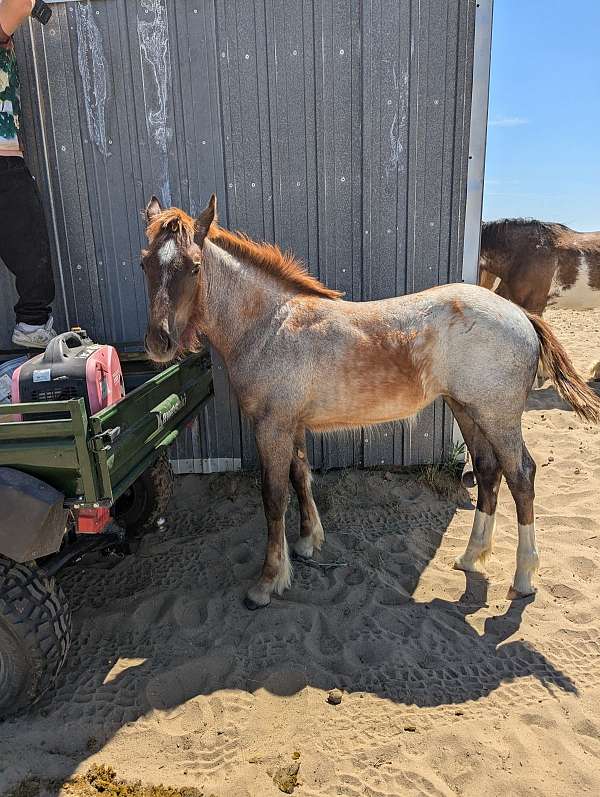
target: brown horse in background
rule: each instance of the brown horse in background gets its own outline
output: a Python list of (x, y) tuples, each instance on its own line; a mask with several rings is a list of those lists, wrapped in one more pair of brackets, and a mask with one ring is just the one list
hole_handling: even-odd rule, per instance
[(484, 222), (482, 226), (480, 257), (480, 277), (479, 284), (512, 301), (531, 313), (541, 316), (547, 306), (553, 306), (578, 309), (600, 308), (600, 232), (577, 232), (561, 224), (516, 218)]
[(261, 466), (263, 500), (268, 529), (267, 553), (259, 580), (247, 591), (246, 605), (252, 609), (269, 604), (272, 593), (289, 588), (292, 576), (285, 531), (289, 479), (298, 495), (301, 519), (300, 536), (294, 546), (296, 554), (309, 558), (325, 539), (313, 496), (305, 440), (306, 430), (321, 431), (362, 427), (413, 416), (441, 395), (452, 409), (474, 461), (479, 497), (473, 527), (465, 553), (455, 562), (458, 569), (477, 570), (491, 551), (499, 484), (503, 473), (516, 503), (518, 526), (517, 564), (512, 588), (514, 597), (535, 592), (532, 579), (538, 565), (533, 506), (535, 465), (523, 441), (520, 421), (541, 353), (559, 393), (583, 416), (592, 421), (600, 420), (600, 401), (581, 380), (548, 325), (491, 292), (470, 284), (448, 285), (397, 298), (361, 303), (342, 301), (339, 293), (310, 276), (294, 258), (274, 247), (222, 229), (216, 222), (215, 195), (197, 220), (176, 208), (164, 210), (154, 197), (146, 208), (148, 247), (142, 255), (151, 308), (145, 344), (152, 359), (167, 362), (179, 352), (193, 348), (198, 335), (205, 335), (222, 357), (243, 412), (253, 421)]

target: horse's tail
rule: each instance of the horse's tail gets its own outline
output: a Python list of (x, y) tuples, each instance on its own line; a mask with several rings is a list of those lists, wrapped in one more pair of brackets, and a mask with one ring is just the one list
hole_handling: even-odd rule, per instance
[(595, 423), (600, 423), (600, 399), (592, 389), (588, 386), (575, 369), (567, 353), (547, 322), (536, 316), (525, 311), (528, 318), (535, 330), (540, 344), (542, 364), (561, 398), (573, 407), (578, 416), (587, 421)]

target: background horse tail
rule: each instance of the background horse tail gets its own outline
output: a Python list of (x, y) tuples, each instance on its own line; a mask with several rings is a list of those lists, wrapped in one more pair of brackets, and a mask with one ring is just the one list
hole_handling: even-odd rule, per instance
[(554, 385), (560, 397), (573, 407), (574, 411), (584, 420), (595, 423), (600, 423), (600, 399), (576, 371), (566, 351), (553, 332), (548, 324), (538, 316), (524, 311), (535, 330), (539, 340), (541, 351), (540, 355), (543, 366), (548, 376)]

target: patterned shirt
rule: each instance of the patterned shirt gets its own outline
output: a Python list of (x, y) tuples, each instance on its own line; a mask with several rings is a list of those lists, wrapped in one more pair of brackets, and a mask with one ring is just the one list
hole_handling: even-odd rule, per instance
[(15, 49), (12, 38), (2, 44), (4, 37), (0, 29), (0, 156), (20, 156), (21, 148), (18, 138), (20, 126), (21, 107), (20, 102), (20, 87)]

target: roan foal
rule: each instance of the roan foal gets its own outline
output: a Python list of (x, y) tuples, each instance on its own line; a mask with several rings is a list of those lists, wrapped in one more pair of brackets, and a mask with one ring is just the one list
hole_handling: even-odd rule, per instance
[(146, 208), (148, 247), (142, 254), (151, 308), (145, 344), (151, 358), (162, 363), (194, 347), (198, 336), (204, 334), (223, 358), (242, 410), (253, 421), (262, 472), (262, 492), (268, 528), (267, 554), (260, 577), (247, 593), (246, 605), (253, 609), (269, 604), (272, 593), (289, 588), (292, 576), (285, 533), (289, 478), (298, 496), (301, 515), (300, 537), (293, 547), (300, 556), (309, 557), (323, 544), (323, 529), (311, 492), (311, 479), (305, 444), (305, 430), (320, 431), (369, 426), (414, 415), (441, 395), (449, 405), (459, 424), (473, 460), (479, 491), (473, 529), (465, 552), (456, 562), (457, 569), (477, 570), (491, 551), (498, 489), (503, 473), (516, 504), (518, 523), (517, 565), (512, 588), (513, 597), (534, 593), (532, 578), (538, 565), (534, 525), (534, 463), (522, 440), (521, 415), (541, 356), (560, 395), (584, 418), (596, 422), (600, 419), (600, 401), (576, 373), (565, 352), (546, 323), (484, 288), (465, 284), (443, 286), (399, 298), (360, 303), (341, 301), (341, 295), (310, 276), (292, 256), (217, 226), (215, 195), (197, 220), (177, 208), (163, 209), (154, 197)]

